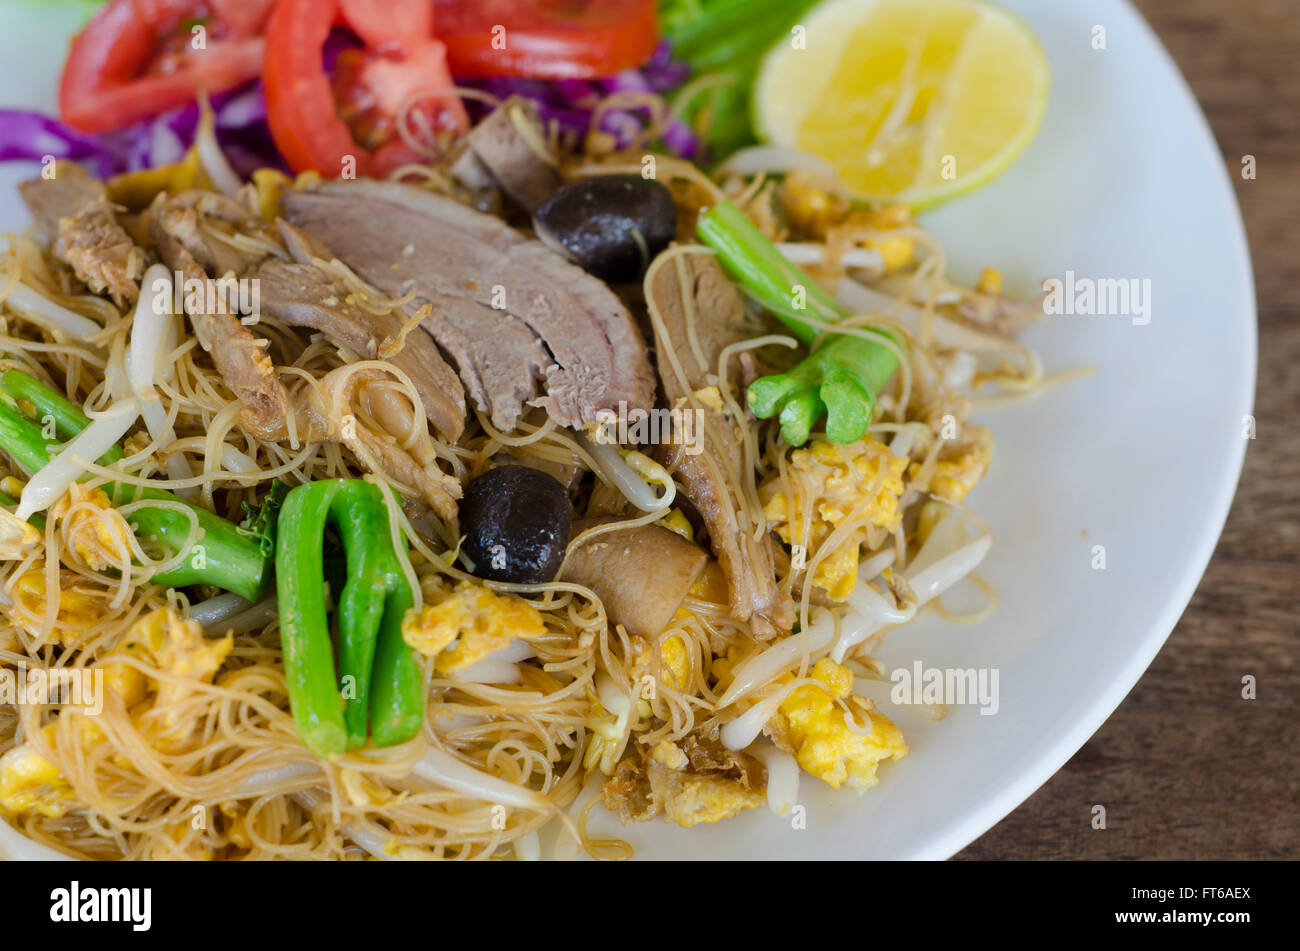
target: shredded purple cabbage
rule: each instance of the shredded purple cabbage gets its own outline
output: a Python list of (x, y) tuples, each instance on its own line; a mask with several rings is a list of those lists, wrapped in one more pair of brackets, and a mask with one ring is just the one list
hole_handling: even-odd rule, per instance
[(36, 112), (6, 109), (0, 111), (0, 161), (42, 161), (46, 156), (77, 161), (89, 165), (101, 177), (107, 177), (122, 168), (126, 160), (125, 144), (117, 140), (115, 136), (88, 136), (75, 132), (56, 119)]
[[(663, 40), (650, 59), (640, 68), (626, 70), (612, 77), (596, 80), (561, 80), (551, 81), (506, 77), (460, 80), (462, 84), (481, 90), (501, 99), (514, 95), (520, 95), (534, 101), (543, 120), (555, 123), (562, 132), (583, 136), (589, 131), (593, 112), (600, 101), (615, 92), (632, 91), (662, 95), (680, 86), (690, 74), (690, 67), (685, 63), (673, 60), (670, 45)], [(629, 146), (651, 118), (645, 108), (608, 111), (602, 119), (600, 131), (613, 135), (620, 148)], [(664, 132), (663, 144), (672, 153), (694, 161), (702, 156), (702, 147), (694, 133), (682, 122), (674, 120)], [(486, 107), (470, 103), (471, 112), (477, 120), (486, 111)]]
[[(47, 155), (88, 164), (101, 178), (181, 161), (195, 139), (200, 117), (198, 102), (172, 109), (122, 129), (91, 137), (77, 132), (55, 118), (33, 111), (0, 110), (0, 161), (41, 161)], [(245, 177), (259, 167), (285, 168), (267, 125), (265, 100), (260, 79), (211, 98), (217, 139), (235, 171)]]

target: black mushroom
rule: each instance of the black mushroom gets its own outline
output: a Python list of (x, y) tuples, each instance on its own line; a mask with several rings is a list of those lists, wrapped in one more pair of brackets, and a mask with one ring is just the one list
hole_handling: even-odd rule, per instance
[(661, 183), (634, 175), (609, 175), (583, 179), (561, 188), (534, 215), (534, 228), (542, 240), (563, 253), (589, 273), (608, 282), (625, 282), (639, 279), (652, 259), (672, 241), (677, 232), (677, 210), (671, 192)]
[(465, 538), (461, 551), (473, 564), (472, 571), (477, 577), (509, 583), (536, 584), (553, 581), (562, 564), (572, 525), (572, 510), (566, 490), (555, 478), (537, 469), (516, 465), (507, 465), (491, 469), (471, 481), (466, 488), (460, 507), (460, 529)]
[[(682, 601), (700, 576), (709, 560), (707, 552), (676, 533), (657, 525), (644, 525), (610, 532), (577, 546), (570, 554), (561, 579), (588, 587), (600, 597), (611, 624), (622, 624), (631, 634), (651, 639), (658, 637), (667, 627)], [(611, 517), (582, 520), (575, 525), (575, 537), (588, 528), (617, 521)]]

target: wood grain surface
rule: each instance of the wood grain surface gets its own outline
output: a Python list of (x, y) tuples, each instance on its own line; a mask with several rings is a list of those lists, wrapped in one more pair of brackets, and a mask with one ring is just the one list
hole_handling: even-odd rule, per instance
[[(1256, 403), (1257, 437), (1248, 448), (1242, 481), (1216, 552), (1195, 596), (1166, 645), (1130, 695), (1090, 741), (1038, 792), (956, 858), (967, 859), (1294, 859), (1300, 856), (1300, 749), (1297, 710), (1300, 677), (1300, 404), (1300, 4), (1293, 0), (1134, 0), (1173, 55), (1208, 116), (1235, 184), (1250, 239), (1259, 301), (1260, 357)], [(1244, 181), (1239, 173), (1243, 155), (1256, 156), (1257, 179)], [(1257, 678), (1257, 699), (1242, 700), (1241, 678), (1248, 673)], [(1106, 806), (1106, 829), (1092, 829), (1093, 805)]]

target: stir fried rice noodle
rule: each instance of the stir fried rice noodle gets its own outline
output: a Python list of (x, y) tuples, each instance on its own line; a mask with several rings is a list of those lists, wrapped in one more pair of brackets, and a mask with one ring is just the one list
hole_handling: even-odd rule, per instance
[[(153, 328), (153, 373), (131, 365), (133, 335), (146, 332), (141, 308), (91, 292), (34, 232), (10, 235), (0, 267), (0, 371), (21, 370), (67, 396), (99, 427), (121, 417), (122, 458), (109, 462), (98, 445), (76, 460), (83, 475), (30, 525), (6, 506), (0, 536), (0, 664), (6, 671), (85, 672), (101, 685), (98, 710), (86, 701), (0, 702), (0, 813), (27, 837), (70, 855), (91, 858), (312, 859), (537, 857), (542, 827), (554, 824), (560, 839), (601, 858), (630, 855), (627, 843), (587, 836), (589, 810), (606, 807), (627, 821), (662, 816), (683, 825), (717, 821), (749, 808), (790, 809), (799, 777), (862, 792), (907, 745), (884, 709), (852, 692), (853, 679), (885, 677), (872, 652), (891, 629), (932, 608), (962, 621), (942, 604), (945, 590), (972, 575), (991, 538), (964, 500), (990, 467), (992, 435), (970, 421), (975, 391), (987, 383), (1014, 397), (1044, 385), (1038, 357), (1015, 342), (1017, 308), (992, 270), (972, 289), (948, 281), (943, 247), (901, 208), (855, 208), (827, 174), (788, 154), (740, 156), (711, 176), (684, 161), (657, 156), (657, 177), (672, 189), (682, 223), (677, 240), (626, 294), (643, 295), (646, 339), (668, 338), (667, 311), (681, 309), (692, 341), (709, 314), (664, 297), (714, 254), (693, 237), (694, 213), (727, 198), (853, 313), (835, 324), (808, 319), (823, 336), (869, 336), (895, 348), (898, 361), (863, 439), (841, 446), (818, 432), (796, 449), (783, 440), (778, 419), (756, 420), (744, 393), (757, 368), (789, 368), (800, 356), (784, 327), (747, 302), (748, 337), (727, 347), (697, 388), (699, 352), (656, 352), (660, 375), (677, 378), (717, 441), (737, 446), (736, 531), (771, 552), (772, 595), (792, 605), (775, 629), (733, 616), (725, 574), (711, 556), (662, 631), (614, 622), (597, 592), (572, 580), (530, 585), (485, 582), (465, 570), (454, 506), (439, 513), (427, 486), (407, 483), (383, 457), (398, 450), (441, 473), (454, 494), (504, 453), (572, 473), (577, 517), (606, 516), (575, 534), (567, 559), (644, 525), (664, 526), (708, 552), (709, 538), (685, 498), (675, 463), (643, 447), (612, 448), (533, 409), (503, 433), (479, 410), (454, 442), (429, 425), (417, 386), (387, 359), (407, 344), (402, 334), (383, 341), (373, 359), (263, 313), (255, 329), (287, 390), (338, 417), (350, 413), (373, 439), (333, 440), (291, 430), (274, 439), (250, 430), (243, 406), (193, 332), (178, 288), (175, 312)], [(280, 482), (291, 485), (332, 478), (366, 479), (395, 490), (386, 499), (416, 602), (403, 627), (422, 667), (428, 709), (420, 735), (402, 746), (361, 748), (325, 761), (302, 745), (290, 708), (273, 594), (254, 605), (209, 587), (170, 588), (152, 582), (202, 539), (196, 522), (180, 549), (159, 548), (131, 531), (140, 503), (114, 505), (106, 486), (154, 487), (238, 523)], [(565, 179), (644, 169), (643, 153), (575, 142), (561, 165)], [(384, 297), (338, 261), (319, 261), (367, 313), (395, 316), (410, 334), (409, 299)], [(437, 162), (396, 172), (408, 184), (472, 201)], [(241, 186), (233, 198), (257, 216), (275, 203), (265, 176)], [(18, 501), (30, 475), (5, 456), (0, 491)], [(405, 410), (401, 427), (375, 411), (377, 394)], [(222, 234), (243, 251), (267, 240), (255, 234)], [(123, 213), (129, 232), (148, 212)], [(660, 104), (653, 125), (672, 118)]]

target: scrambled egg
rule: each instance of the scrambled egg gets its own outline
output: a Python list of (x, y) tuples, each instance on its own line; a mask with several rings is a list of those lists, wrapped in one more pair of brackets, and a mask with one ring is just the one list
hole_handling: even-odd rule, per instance
[(821, 186), (813, 175), (805, 171), (794, 171), (787, 176), (776, 192), (778, 204), (785, 220), (794, 230), (832, 245), (839, 244), (843, 248), (846, 240), (879, 251), (887, 273), (897, 272), (910, 266), (915, 260), (915, 242), (911, 237), (901, 234), (853, 241), (863, 230), (887, 232), (912, 226), (913, 222), (910, 211), (904, 206), (890, 206), (870, 211), (852, 211), (849, 203)]
[[(76, 801), (72, 789), (55, 764), (37, 752), (32, 743), (25, 743), (10, 750), (0, 757), (0, 811), (10, 816), (34, 810), (47, 817), (56, 818), (63, 817)], [(54, 723), (43, 728), (47, 742), (52, 738)]]
[[(206, 639), (198, 622), (183, 618), (169, 607), (154, 611), (138, 620), (122, 641), (121, 652), (134, 656), (183, 681), (179, 683), (170, 678), (157, 680), (155, 707), (168, 707), (190, 692), (192, 686), (184, 682), (212, 683), (233, 646), (233, 638), (230, 634), (220, 639)], [(141, 672), (125, 663), (105, 663), (105, 683), (118, 694), (129, 708), (147, 696), (149, 679)], [(178, 714), (168, 713), (161, 722), (168, 728), (176, 725)]]
[(656, 762), (670, 769), (676, 770), (685, 768), (690, 760), (681, 748), (669, 740), (662, 740), (650, 750), (650, 757)]
[(666, 515), (655, 523), (680, 535), (689, 541), (694, 541), (693, 530), (690, 523), (680, 509), (674, 508)]
[(679, 690), (685, 690), (690, 681), (691, 666), (685, 642), (680, 635), (671, 635), (663, 641), (660, 649), (661, 659), (663, 665), (671, 675), (674, 682)]
[(536, 608), (526, 600), (513, 595), (501, 595), (484, 586), (467, 581), (461, 583), (451, 595), (436, 604), (427, 604), (418, 612), (412, 611), (403, 619), (402, 629), (404, 640), (413, 648), (426, 656), (435, 657), (435, 669), (440, 674), (447, 674), (464, 668), (507, 646), (513, 638), (537, 638), (545, 633), (544, 621)]
[(795, 229), (815, 238), (824, 238), (829, 228), (843, 219), (851, 207), (845, 199), (828, 191), (819, 185), (815, 175), (803, 170), (795, 170), (788, 174), (776, 191), (777, 199), (785, 219)]
[(991, 432), (985, 427), (971, 427), (971, 440), (955, 449), (953, 457), (946, 459), (941, 457), (936, 463), (933, 477), (930, 482), (929, 490), (934, 495), (954, 503), (961, 503), (987, 472), (991, 461), (993, 438)]
[(981, 293), (991, 295), (1001, 295), (1003, 287), (1003, 278), (1001, 273), (997, 268), (984, 268), (975, 290)]
[(716, 744), (689, 737), (679, 745), (665, 739), (640, 755), (623, 760), (614, 775), (602, 788), (603, 802), (623, 821), (646, 821), (662, 813), (665, 819), (684, 827), (715, 823), (765, 804), (766, 796), (761, 763), (744, 754), (725, 750)]
[(666, 786), (663, 797), (663, 810), (665, 818), (687, 828), (700, 824), (712, 824), (732, 817), (745, 810), (757, 808), (766, 802), (766, 788), (748, 788), (736, 780), (720, 776), (681, 774), (674, 770), (672, 780)]
[[(826, 686), (805, 685), (794, 690), (780, 706), (768, 727), (778, 745), (792, 751), (801, 768), (838, 789), (842, 784), (859, 791), (875, 786), (877, 765), (886, 758), (900, 759), (908, 752), (903, 736), (896, 726), (869, 703), (851, 695), (853, 676), (848, 669), (827, 658), (821, 658), (814, 666), (810, 676)], [(845, 719), (846, 715), (868, 723), (870, 728), (859, 726), (851, 729)], [(835, 699), (847, 699), (851, 712), (844, 711)]]
[[(786, 544), (805, 546), (805, 558), (810, 563), (820, 547), (836, 528), (847, 522), (860, 523), (835, 551), (825, 553), (814, 574), (813, 582), (835, 600), (844, 600), (855, 589), (860, 548), (872, 526), (893, 533), (903, 519), (898, 503), (904, 489), (903, 476), (909, 464), (907, 459), (893, 456), (884, 445), (868, 436), (852, 444), (834, 444), (822, 435), (814, 435), (807, 447), (791, 452), (788, 478), (797, 491), (794, 503), (785, 495), (780, 478), (775, 476), (759, 487), (765, 515)], [(810, 539), (804, 539), (802, 535), (810, 506), (812, 510)]]
[(75, 482), (66, 494), (50, 509), (50, 517), (61, 523), (60, 527), (75, 562), (98, 572), (113, 566), (129, 564), (131, 557), (131, 529), (125, 518), (114, 508), (108, 496), (100, 488), (88, 489)]
[[(60, 572), (57, 615), (49, 641), (69, 647), (81, 639), (82, 633), (96, 625), (105, 615), (110, 593), (71, 572)], [(36, 637), (43, 626), (47, 603), (47, 590), (44, 561), (38, 559), (14, 581), (12, 592), (16, 608), (13, 621)]]
[[(887, 273), (903, 270), (915, 261), (915, 244), (913, 238), (903, 235), (892, 235), (884, 238), (866, 240), (863, 245), (880, 252)], [(890, 206), (874, 211), (856, 213), (850, 216), (848, 223), (850, 227), (859, 226), (887, 231), (911, 226), (913, 222), (909, 210), (903, 206)]]

